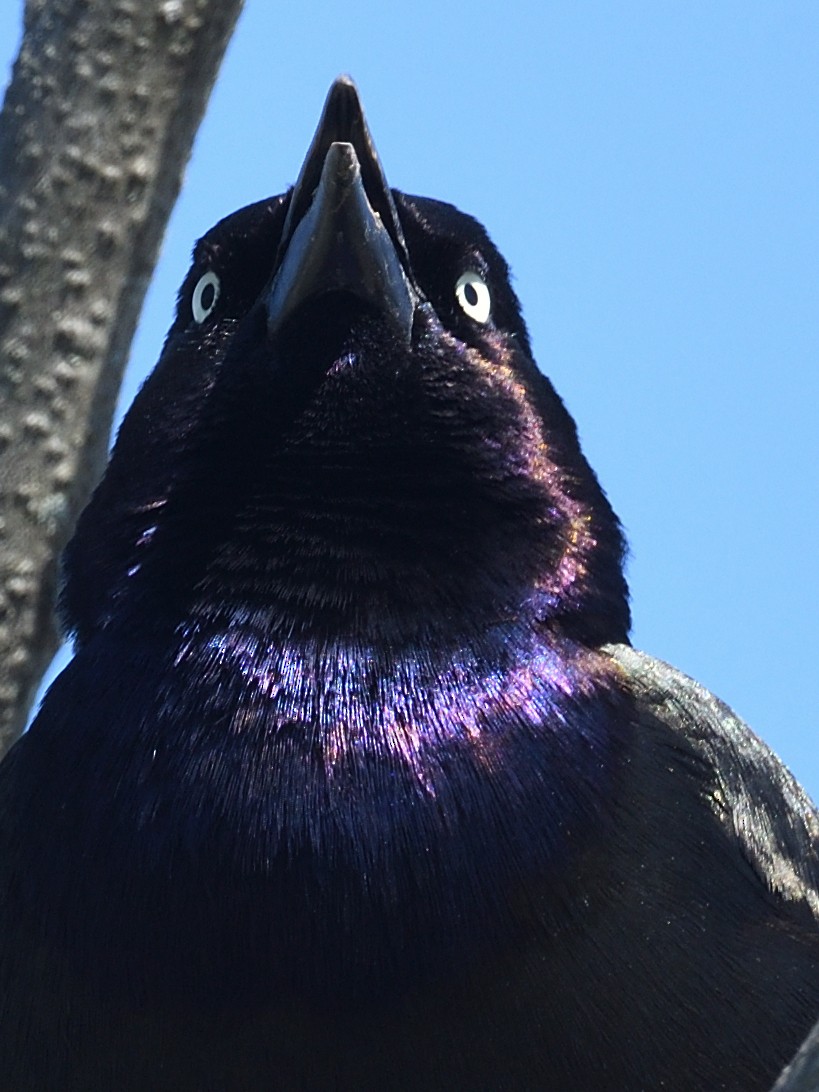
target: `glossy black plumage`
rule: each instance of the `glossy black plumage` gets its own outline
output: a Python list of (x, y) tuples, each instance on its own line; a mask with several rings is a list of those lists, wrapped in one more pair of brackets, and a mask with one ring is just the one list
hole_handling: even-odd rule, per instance
[(2, 1089), (655, 1089), (751, 1092), (768, 1088), (819, 1012), (819, 822), (812, 806), (772, 754), (717, 700), (674, 670), (630, 648), (620, 526), (580, 450), (573, 421), (535, 364), (505, 264), (478, 223), (449, 206), (387, 190), (351, 83), (336, 82), (296, 190), (229, 216), (199, 243), (160, 362), (124, 421), (110, 465), (66, 552), (63, 612), (78, 654), (51, 690), (33, 727), (0, 767), (0, 1081)]

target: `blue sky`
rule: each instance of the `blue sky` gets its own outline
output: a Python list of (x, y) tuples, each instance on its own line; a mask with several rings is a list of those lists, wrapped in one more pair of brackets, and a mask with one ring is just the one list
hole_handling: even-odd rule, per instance
[[(248, 0), (200, 134), (143, 314), (123, 397), (126, 404), (157, 357), (192, 244), (215, 220), (243, 204), (280, 191), (295, 179), (332, 77), (346, 70), (357, 80), (388, 178), (398, 188), (451, 201), (482, 220), (512, 265), (541, 368), (548, 373), (577, 419), (585, 450), (628, 530), (635, 644), (691, 673), (733, 706), (778, 752), (819, 800), (819, 580), (816, 567), (819, 512), (819, 6), (815, 0), (686, 0), (441, 4), (436, 0), (391, 6), (379, 1), (290, 5)], [(9, 2), (0, 9), (0, 50), (9, 62), (16, 48), (21, 13)]]

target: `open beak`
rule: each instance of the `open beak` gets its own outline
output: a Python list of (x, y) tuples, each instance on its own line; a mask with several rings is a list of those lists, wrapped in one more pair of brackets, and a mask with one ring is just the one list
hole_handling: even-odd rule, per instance
[(266, 301), (269, 331), (274, 335), (301, 304), (331, 292), (346, 292), (381, 311), (407, 343), (410, 339), (414, 312), (419, 297), (395, 205), (369, 132), (355, 85), (349, 77), (339, 77), (330, 88), (319, 125), (292, 194), (276, 262), (277, 269)]

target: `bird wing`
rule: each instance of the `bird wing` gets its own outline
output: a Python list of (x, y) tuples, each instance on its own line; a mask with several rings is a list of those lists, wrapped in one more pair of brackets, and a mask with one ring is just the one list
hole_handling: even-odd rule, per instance
[(735, 835), (748, 861), (772, 892), (786, 900), (807, 903), (815, 918), (819, 921), (819, 815), (813, 802), (778, 758), (727, 705), (694, 680), (664, 662), (623, 644), (616, 644), (604, 649), (625, 672), (635, 699), (640, 728), (660, 721), (676, 731), (715, 773), (709, 792), (710, 806), (729, 834)]

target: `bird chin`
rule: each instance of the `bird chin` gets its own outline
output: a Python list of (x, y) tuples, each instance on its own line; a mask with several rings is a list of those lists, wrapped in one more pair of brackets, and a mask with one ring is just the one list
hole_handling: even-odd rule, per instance
[(272, 339), (271, 347), (279, 364), (289, 376), (297, 367), (300, 372), (315, 371), (321, 374), (346, 370), (361, 359), (368, 345), (378, 345), (380, 357), (407, 353), (407, 347), (400, 332), (387, 314), (348, 291), (332, 291), (307, 300), (289, 317)]

